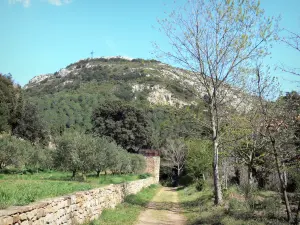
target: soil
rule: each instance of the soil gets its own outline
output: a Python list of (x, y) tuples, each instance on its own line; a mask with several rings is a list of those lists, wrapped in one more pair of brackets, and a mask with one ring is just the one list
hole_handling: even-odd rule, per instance
[(180, 209), (178, 201), (178, 194), (175, 188), (163, 187), (159, 191), (148, 205), (145, 211), (141, 213), (136, 224), (137, 225), (185, 225), (186, 221), (185, 217), (180, 213)]

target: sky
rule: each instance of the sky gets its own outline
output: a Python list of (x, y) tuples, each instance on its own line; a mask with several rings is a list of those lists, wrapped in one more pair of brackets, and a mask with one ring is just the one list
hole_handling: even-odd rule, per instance
[[(11, 73), (17, 83), (24, 85), (32, 78), (37, 75), (53, 73), (64, 67), (81, 59), (90, 57), (90, 52), (94, 50), (94, 57), (120, 55), (135, 58), (154, 58), (152, 53), (154, 49), (152, 44), (155, 40), (163, 47), (169, 45), (166, 37), (158, 31), (157, 19), (165, 18), (164, 11), (170, 11), (174, 6), (174, 0), (0, 0), (0, 28), (1, 32), (0, 39), (0, 73)], [(281, 16), (280, 26), (300, 34), (300, 0), (263, 0), (261, 5), (267, 16)], [(293, 50), (281, 43), (276, 43), (272, 49), (272, 56), (265, 61), (271, 66), (282, 64), (300, 68), (300, 53)], [(278, 77), (283, 92), (299, 89), (300, 77), (293, 76), (271, 69), (271, 74)]]

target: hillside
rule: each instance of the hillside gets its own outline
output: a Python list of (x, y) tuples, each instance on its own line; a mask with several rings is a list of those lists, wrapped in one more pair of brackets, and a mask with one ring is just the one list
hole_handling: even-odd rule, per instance
[(152, 110), (159, 110), (162, 118), (171, 120), (167, 114), (172, 114), (174, 110), (177, 111), (183, 110), (184, 106), (195, 105), (195, 95), (179, 82), (179, 74), (185, 71), (154, 60), (130, 59), (119, 57), (112, 57), (110, 58), (98, 58), (81, 60), (66, 67), (52, 74), (41, 75), (33, 78), (24, 88), (26, 97), (36, 104), (42, 117), (47, 123), (51, 132), (56, 133), (60, 132), (66, 128), (84, 129), (84, 130), (92, 128), (90, 118), (93, 110), (98, 104), (107, 100), (119, 100), (129, 102), (141, 108), (156, 108)]
[(109, 58), (98, 58), (81, 60), (66, 67), (52, 74), (48, 74), (37, 76), (30, 80), (25, 88), (29, 96), (53, 94), (63, 91), (72, 91), (76, 90), (79, 93), (86, 93), (90, 91), (109, 94), (125, 100), (139, 99), (144, 97), (148, 100), (150, 104), (165, 104), (182, 107), (184, 105), (189, 105), (193, 99), (192, 93), (185, 89), (178, 81), (178, 73), (182, 73), (182, 70), (167, 65), (155, 60), (130, 59), (119, 57), (113, 57)]

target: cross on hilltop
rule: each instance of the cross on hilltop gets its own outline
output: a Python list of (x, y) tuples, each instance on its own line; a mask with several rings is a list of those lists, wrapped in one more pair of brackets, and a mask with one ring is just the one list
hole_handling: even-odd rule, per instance
[(95, 52), (93, 51), (89, 54), (91, 54), (91, 57), (92, 59)]

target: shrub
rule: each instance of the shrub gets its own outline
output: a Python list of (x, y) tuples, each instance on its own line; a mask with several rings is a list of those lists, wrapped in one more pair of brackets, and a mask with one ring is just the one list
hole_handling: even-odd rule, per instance
[(280, 210), (281, 202), (280, 198), (266, 198), (262, 203), (264, 209), (265, 207), (265, 212), (267, 216), (267, 217), (272, 218), (277, 218), (280, 214)]
[(243, 201), (240, 201), (234, 198), (233, 198), (229, 200), (229, 206), (228, 210), (230, 214), (235, 215), (242, 213), (244, 213), (248, 211), (249, 210), (249, 206), (248, 206), (247, 202)]
[(187, 186), (193, 183), (193, 177), (192, 177), (189, 175), (184, 175), (183, 177), (182, 175), (179, 179), (179, 184), (182, 185)]
[(145, 179), (152, 176), (150, 175), (152, 174), (146, 173), (145, 174), (141, 174), (139, 175), (139, 179)]
[(146, 162), (143, 156), (138, 154), (131, 154), (131, 169), (133, 173), (139, 173), (144, 171), (146, 166)]
[(196, 182), (196, 186), (195, 187), (197, 191), (202, 191), (205, 187), (205, 181), (202, 179), (201, 179)]

